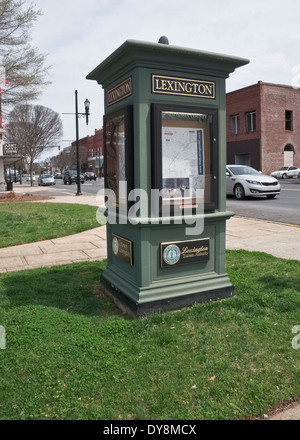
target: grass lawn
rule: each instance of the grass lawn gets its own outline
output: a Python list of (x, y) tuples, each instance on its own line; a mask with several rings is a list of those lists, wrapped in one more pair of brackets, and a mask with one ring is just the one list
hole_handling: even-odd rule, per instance
[(0, 350), (0, 419), (107, 420), (202, 420), (240, 419), (258, 417), (267, 412), (270, 407), (282, 402), (300, 399), (300, 351), (292, 347), (293, 327), (300, 324), (300, 262), (277, 259), (266, 254), (241, 251), (227, 251), (227, 271), (235, 288), (235, 297), (226, 300), (201, 304), (170, 313), (154, 314), (135, 321), (122, 313), (99, 291), (99, 277), (106, 262), (93, 262), (10, 273), (0, 275), (0, 324), (6, 330), (6, 349)]
[(0, 203), (0, 222), (1, 226), (0, 247), (3, 247), (26, 243), (63, 236), (80, 232), (99, 226), (99, 224), (96, 219), (96, 214), (97, 208), (92, 206), (75, 204), (46, 203), (25, 202), (15, 202), (11, 203)]

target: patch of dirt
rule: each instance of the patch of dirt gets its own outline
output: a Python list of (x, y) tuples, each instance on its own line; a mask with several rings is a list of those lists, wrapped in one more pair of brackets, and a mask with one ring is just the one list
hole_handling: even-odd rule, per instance
[(17, 194), (13, 191), (9, 192), (0, 194), (0, 202), (19, 202), (34, 201), (45, 200), (54, 199), (54, 197), (38, 195), (34, 195), (29, 193)]

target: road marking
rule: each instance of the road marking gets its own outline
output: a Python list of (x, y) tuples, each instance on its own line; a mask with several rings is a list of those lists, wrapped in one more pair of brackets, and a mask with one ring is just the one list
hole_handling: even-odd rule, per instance
[(282, 191), (300, 191), (300, 189), (291, 189), (281, 188)]
[(66, 190), (57, 188), (57, 190), (61, 193), (70, 195), (74, 195), (76, 193), (67, 191)]
[(300, 225), (291, 224), (285, 223), (281, 223), (282, 225), (294, 227), (300, 228)]

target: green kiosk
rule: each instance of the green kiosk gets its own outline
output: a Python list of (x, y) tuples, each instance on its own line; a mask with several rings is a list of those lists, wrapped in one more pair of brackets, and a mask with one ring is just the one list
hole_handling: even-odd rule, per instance
[(234, 289), (225, 271), (225, 240), (226, 222), (234, 213), (226, 211), (225, 176), (226, 155), (225, 80), (235, 69), (250, 62), (245, 59), (169, 45), (167, 37), (161, 37), (158, 43), (129, 40), (123, 44), (88, 75), (87, 79), (96, 80), (105, 90), (104, 141), (105, 192), (107, 225), (107, 266), (101, 278), (102, 285), (120, 308), (135, 317), (150, 313), (176, 309), (201, 302), (226, 298), (234, 295)]

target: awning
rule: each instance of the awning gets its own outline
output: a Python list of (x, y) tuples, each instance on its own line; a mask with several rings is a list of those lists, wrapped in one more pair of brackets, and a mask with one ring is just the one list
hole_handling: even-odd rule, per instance
[(23, 159), (23, 156), (9, 155), (2, 155), (4, 156), (0, 156), (0, 160), (1, 159), (3, 160), (3, 164), (4, 166), (8, 166), (13, 164)]

